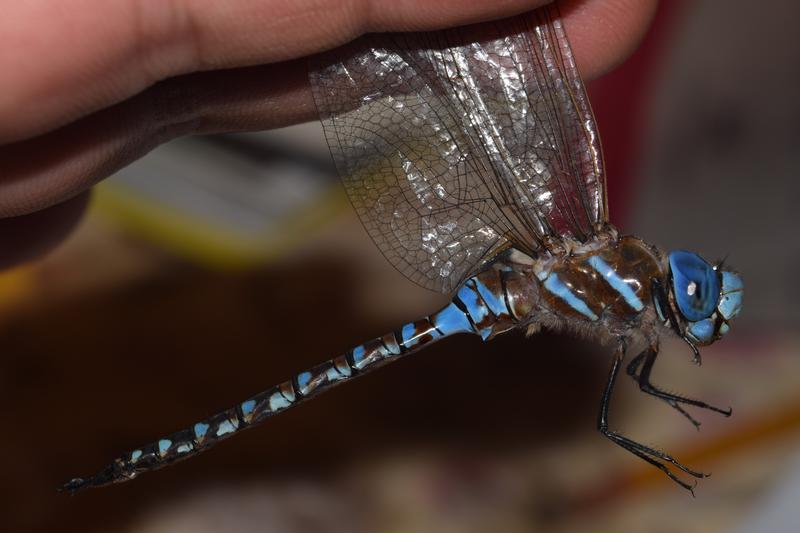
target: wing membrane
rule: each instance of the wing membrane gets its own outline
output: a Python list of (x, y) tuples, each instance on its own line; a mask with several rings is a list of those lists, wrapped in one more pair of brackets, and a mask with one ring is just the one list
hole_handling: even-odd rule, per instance
[(511, 244), (531, 254), (565, 236), (585, 241), (606, 218), (602, 155), (590, 107), (557, 14), (551, 9), (493, 22), (438, 32), (369, 35), (320, 57), (310, 72), (311, 84), (331, 151), (352, 203), (367, 230), (387, 259), (407, 277), (428, 289), (449, 292), (499, 250)]

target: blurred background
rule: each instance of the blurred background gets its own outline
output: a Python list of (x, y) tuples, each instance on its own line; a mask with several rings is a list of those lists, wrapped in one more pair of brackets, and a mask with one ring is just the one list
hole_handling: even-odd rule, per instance
[[(593, 344), (545, 332), (529, 339), (512, 333), (485, 344), (475, 337), (450, 339), (275, 418), (197, 458), (124, 484), (69, 497), (54, 490), (66, 479), (95, 472), (120, 453), (173, 432), (413, 318), (433, 311), (445, 298), (414, 286), (386, 263), (353, 214), (336, 177), (318, 124), (264, 133), (183, 139), (162, 147), (95, 189), (89, 214), (64, 245), (38, 262), (0, 273), (0, 453), (2, 530), (17, 532), (289, 532), (678, 531), (800, 531), (800, 348), (797, 270), (800, 145), (800, 5), (790, 0), (767, 2), (706, 0), (662, 3), (655, 25), (635, 57), (590, 87), (606, 152), (613, 223), (665, 248), (689, 248), (741, 270), (748, 288), (744, 312), (724, 341), (705, 350), (703, 367), (695, 367), (681, 342), (665, 342), (654, 379), (667, 388), (735, 409), (730, 419), (701, 411), (702, 432), (624, 379), (615, 398), (611, 425), (641, 442), (655, 444), (694, 467), (715, 474), (698, 485), (696, 499), (594, 431), (609, 356)], [(322, 320), (322, 309), (335, 309), (336, 320)]]

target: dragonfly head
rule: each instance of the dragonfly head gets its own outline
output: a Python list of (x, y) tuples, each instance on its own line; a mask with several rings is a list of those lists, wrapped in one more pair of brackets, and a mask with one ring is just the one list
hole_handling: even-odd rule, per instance
[[(742, 307), (743, 285), (741, 277), (735, 272), (725, 269), (722, 264), (712, 266), (697, 254), (682, 250), (676, 250), (669, 253), (669, 283), (671, 290), (666, 302), (660, 302), (656, 298), (656, 308), (661, 318), (674, 316), (677, 321), (670, 318), (673, 328), (687, 340), (696, 345), (708, 345), (719, 339), (730, 330), (730, 321), (738, 315)], [(669, 305), (668, 314), (661, 306)]]

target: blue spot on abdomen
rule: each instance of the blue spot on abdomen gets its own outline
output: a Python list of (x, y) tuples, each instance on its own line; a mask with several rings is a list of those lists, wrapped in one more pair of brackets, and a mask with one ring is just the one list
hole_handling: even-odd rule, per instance
[(435, 327), (445, 335), (447, 335), (464, 332), (475, 332), (469, 320), (462, 310), (460, 310), (455, 304), (451, 303), (449, 305), (432, 316), (431, 320)]

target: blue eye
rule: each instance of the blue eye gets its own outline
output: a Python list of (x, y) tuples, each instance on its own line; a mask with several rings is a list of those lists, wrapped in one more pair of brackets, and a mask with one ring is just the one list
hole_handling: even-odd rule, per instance
[(743, 293), (743, 284), (741, 278), (733, 272), (723, 271), (722, 276), (721, 298), (717, 308), (721, 316), (726, 320), (730, 320), (736, 317), (741, 310)]
[(705, 319), (698, 322), (691, 323), (687, 331), (691, 337), (692, 337), (697, 341), (703, 344), (709, 343), (713, 340), (714, 334), (714, 322), (710, 319)]
[(705, 261), (696, 254), (686, 251), (678, 250), (669, 253), (669, 261), (672, 274), (673, 292), (680, 312), (688, 321), (695, 322), (709, 317), (714, 311), (720, 296), (720, 282), (717, 272)]

